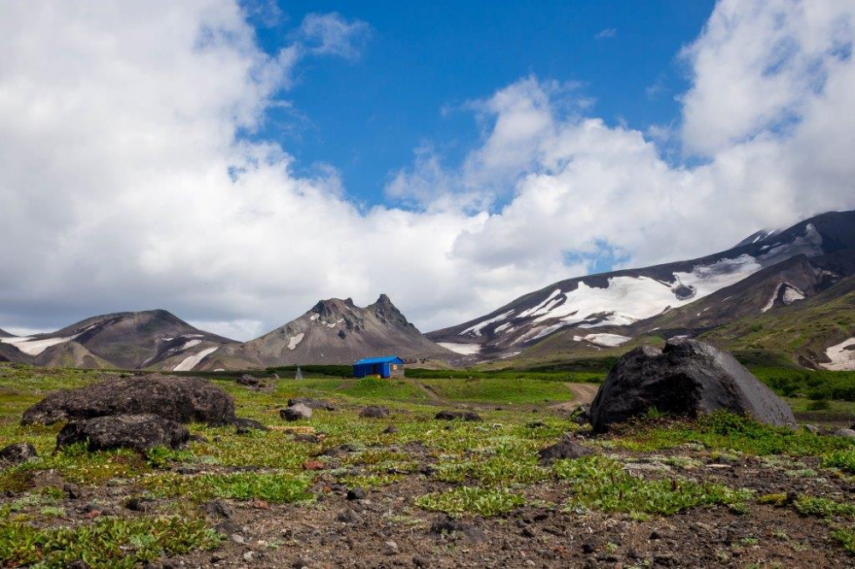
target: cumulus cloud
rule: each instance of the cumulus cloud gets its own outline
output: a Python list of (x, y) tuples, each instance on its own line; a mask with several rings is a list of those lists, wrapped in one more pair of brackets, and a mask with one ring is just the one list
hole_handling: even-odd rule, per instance
[(370, 27), (367, 23), (357, 20), (348, 20), (337, 13), (318, 14), (314, 13), (305, 16), (300, 29), (299, 35), (312, 53), (337, 56), (352, 59), (358, 58), (370, 34)]
[(458, 168), (445, 168), (428, 143), (419, 148), (414, 164), (393, 174), (387, 194), (417, 207), (362, 207), (351, 202), (333, 166), (318, 168), (313, 175), (297, 175), (286, 147), (241, 136), (261, 126), (266, 112), (291, 85), (295, 66), (310, 53), (355, 57), (368, 26), (336, 14), (307, 16), (293, 44), (272, 55), (261, 50), (237, 0), (193, 0), (151, 9), (149, 3), (118, 2), (81, 3), (10, 1), (0, 22), (0, 242), (4, 243), (0, 290), (0, 328), (41, 328), (68, 324), (72, 319), (108, 311), (165, 308), (212, 330), (246, 339), (301, 314), (320, 298), (350, 296), (365, 305), (385, 291), (421, 328), (430, 329), (480, 315), (521, 294), (591, 269), (598, 254), (637, 264), (679, 259), (728, 247), (760, 226), (780, 226), (820, 211), (855, 207), (855, 167), (848, 156), (855, 134), (855, 71), (851, 60), (852, 12), (844, 2), (720, 2), (701, 36), (683, 52), (694, 73), (678, 135), (688, 152), (703, 157), (700, 167), (664, 159), (652, 136), (593, 117), (591, 105), (574, 87), (528, 76), (469, 106), (481, 120), (483, 139)]

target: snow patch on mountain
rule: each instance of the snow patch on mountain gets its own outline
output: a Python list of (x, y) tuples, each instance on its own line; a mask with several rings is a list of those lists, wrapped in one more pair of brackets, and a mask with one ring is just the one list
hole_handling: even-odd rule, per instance
[(631, 337), (616, 334), (604, 333), (597, 334), (589, 334), (581, 338), (578, 336), (574, 336), (574, 341), (576, 338), (583, 339), (593, 344), (604, 347), (617, 347), (631, 340)]
[(444, 342), (439, 342), (438, 345), (446, 349), (461, 355), (476, 355), (481, 351), (481, 346), (477, 344), (467, 344)]
[(288, 349), (292, 351), (296, 349), (296, 348), (302, 341), (305, 335), (304, 333), (300, 333), (289, 339)]
[(560, 303), (563, 298), (557, 298), (562, 293), (561, 289), (555, 289), (546, 299), (536, 306), (530, 309), (524, 311), (517, 315), (517, 318), (521, 318), (532, 317), (549, 312), (556, 304)]
[(186, 358), (173, 368), (173, 371), (190, 371), (206, 357), (219, 349), (218, 347), (211, 347), (213, 348), (208, 348)]
[(38, 356), (48, 348), (60, 344), (73, 340), (77, 336), (66, 337), (42, 339), (35, 339), (31, 337), (18, 337), (0, 338), (0, 343), (5, 343), (13, 345), (22, 352), (31, 356)]
[(847, 340), (839, 344), (830, 347), (826, 349), (826, 355), (831, 362), (821, 364), (822, 368), (835, 371), (851, 371), (855, 370), (855, 337)]
[(193, 339), (186, 342), (178, 351), (184, 351), (194, 347), (200, 344), (201, 344), (202, 340), (197, 339)]
[(490, 324), (504, 320), (514, 313), (514, 310), (510, 310), (495, 317), (481, 322), (459, 333), (460, 336), (468, 335), (481, 336), (483, 328)]

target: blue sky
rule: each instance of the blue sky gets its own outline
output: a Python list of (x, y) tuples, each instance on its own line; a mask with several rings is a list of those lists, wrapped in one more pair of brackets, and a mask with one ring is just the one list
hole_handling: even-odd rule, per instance
[(359, 58), (316, 57), (302, 64), (296, 75), (296, 85), (282, 97), (294, 105), (285, 110), (272, 110), (260, 137), (278, 140), (298, 161), (296, 169), (309, 169), (318, 162), (338, 168), (350, 197), (370, 205), (386, 201), (383, 190), (393, 172), (412, 163), (414, 149), (428, 142), (447, 167), (453, 167), (478, 143), (480, 131), (474, 116), (464, 105), (469, 101), (486, 98), (499, 89), (533, 73), (538, 79), (580, 84), (574, 94), (594, 100), (589, 112), (613, 124), (623, 124), (644, 131), (652, 124), (669, 124), (679, 120), (679, 106), (674, 98), (689, 86), (689, 68), (678, 56), (680, 49), (698, 36), (715, 3), (708, 0), (605, 1), (483, 2), (440, 1), (435, 2), (351, 1), (279, 2), (277, 11), (256, 3), (250, 6), (265, 10), (253, 19), (261, 47), (273, 54), (293, 40), (293, 31), (308, 13), (337, 12), (347, 20), (362, 20), (371, 28)]

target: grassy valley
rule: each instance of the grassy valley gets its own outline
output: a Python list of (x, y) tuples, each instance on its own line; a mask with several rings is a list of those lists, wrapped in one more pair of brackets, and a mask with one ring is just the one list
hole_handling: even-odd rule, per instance
[[(40, 458), (0, 470), (0, 566), (63, 567), (83, 559), (89, 567), (131, 567), (143, 564), (183, 563), (189, 566), (282, 566), (333, 567), (504, 565), (562, 567), (589, 564), (635, 566), (847, 566), (855, 549), (855, 513), (847, 498), (855, 473), (855, 443), (851, 439), (761, 426), (734, 416), (717, 414), (697, 422), (671, 421), (656, 415), (596, 438), (568, 417), (578, 383), (604, 377), (604, 371), (412, 371), (417, 377), (401, 380), (351, 379), (304, 370), (305, 380), (266, 380), (266, 387), (250, 390), (227, 377), (211, 380), (235, 398), (239, 416), (259, 420), (269, 431), (190, 425), (194, 440), (183, 450), (156, 449), (144, 455), (125, 450), (91, 453), (76, 445), (54, 453), (58, 427), (20, 426), (21, 413), (52, 390), (80, 386), (109, 377), (107, 372), (47, 369), (0, 364), (0, 445), (30, 441)], [(829, 400), (827, 408), (811, 410), (811, 396), (787, 399), (804, 420), (850, 422), (855, 404)], [(336, 411), (317, 410), (309, 421), (284, 423), (277, 412), (294, 396), (318, 397), (334, 403)], [(538, 451), (560, 440), (573, 432), (593, 454), (576, 460), (539, 461)], [(754, 371), (786, 396), (793, 386), (810, 387), (798, 370)], [(484, 421), (440, 421), (433, 418), (441, 408), (476, 411)], [(817, 387), (852, 384), (852, 374), (819, 373)], [(385, 420), (359, 417), (366, 405), (383, 405), (392, 411)]]

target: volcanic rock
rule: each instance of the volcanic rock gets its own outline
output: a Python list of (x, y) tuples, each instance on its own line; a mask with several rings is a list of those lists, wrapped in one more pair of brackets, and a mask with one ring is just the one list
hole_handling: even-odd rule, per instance
[(165, 446), (175, 449), (188, 440), (189, 432), (184, 426), (177, 422), (152, 414), (142, 414), (138, 415), (114, 415), (70, 422), (61, 430), (57, 437), (57, 448), (88, 441), (88, 451), (95, 451), (122, 448), (130, 448), (142, 452), (158, 446)]
[(295, 398), (289, 399), (288, 404), (289, 407), (300, 404), (315, 410), (321, 409), (319, 410), (335, 411), (336, 409), (334, 405), (328, 401), (305, 397), (299, 397)]
[(312, 417), (312, 409), (302, 404), (297, 404), (280, 411), (280, 416), (287, 421), (295, 421), (309, 419)]
[(649, 346), (639, 347), (624, 355), (612, 369), (598, 392), (590, 408), (591, 422), (595, 432), (604, 432), (612, 425), (645, 414), (651, 407), (665, 414), (688, 417), (724, 410), (748, 416), (759, 422), (777, 426), (797, 427), (793, 413), (786, 404), (731, 356), (707, 344), (692, 340), (681, 339), (668, 341), (662, 350)]
[(251, 387), (257, 387), (260, 383), (260, 379), (248, 374), (243, 374), (235, 381), (241, 385)]
[(28, 443), (15, 443), (0, 450), (0, 463), (7, 463), (16, 464), (28, 461), (33, 458), (37, 458), (38, 454), (34, 446)]
[(385, 407), (379, 406), (368, 406), (361, 411), (359, 416), (365, 418), (386, 418), (389, 414), (389, 409)]
[(479, 415), (473, 412), (465, 411), (467, 412), (443, 410), (436, 414), (435, 419), (438, 420), (452, 420), (461, 419), (465, 421), (475, 422), (479, 422), (483, 420)]
[(541, 463), (548, 463), (554, 460), (565, 459), (575, 459), (592, 454), (592, 450), (579, 444), (574, 441), (565, 439), (557, 444), (547, 447), (538, 452)]
[(234, 402), (228, 394), (205, 379), (190, 377), (171, 377), (158, 375), (120, 378), (71, 390), (54, 391), (23, 414), (22, 425), (39, 423), (49, 425), (62, 420), (85, 419), (110, 415), (129, 415), (152, 414), (181, 423), (202, 422), (214, 425), (230, 424), (235, 421)]

